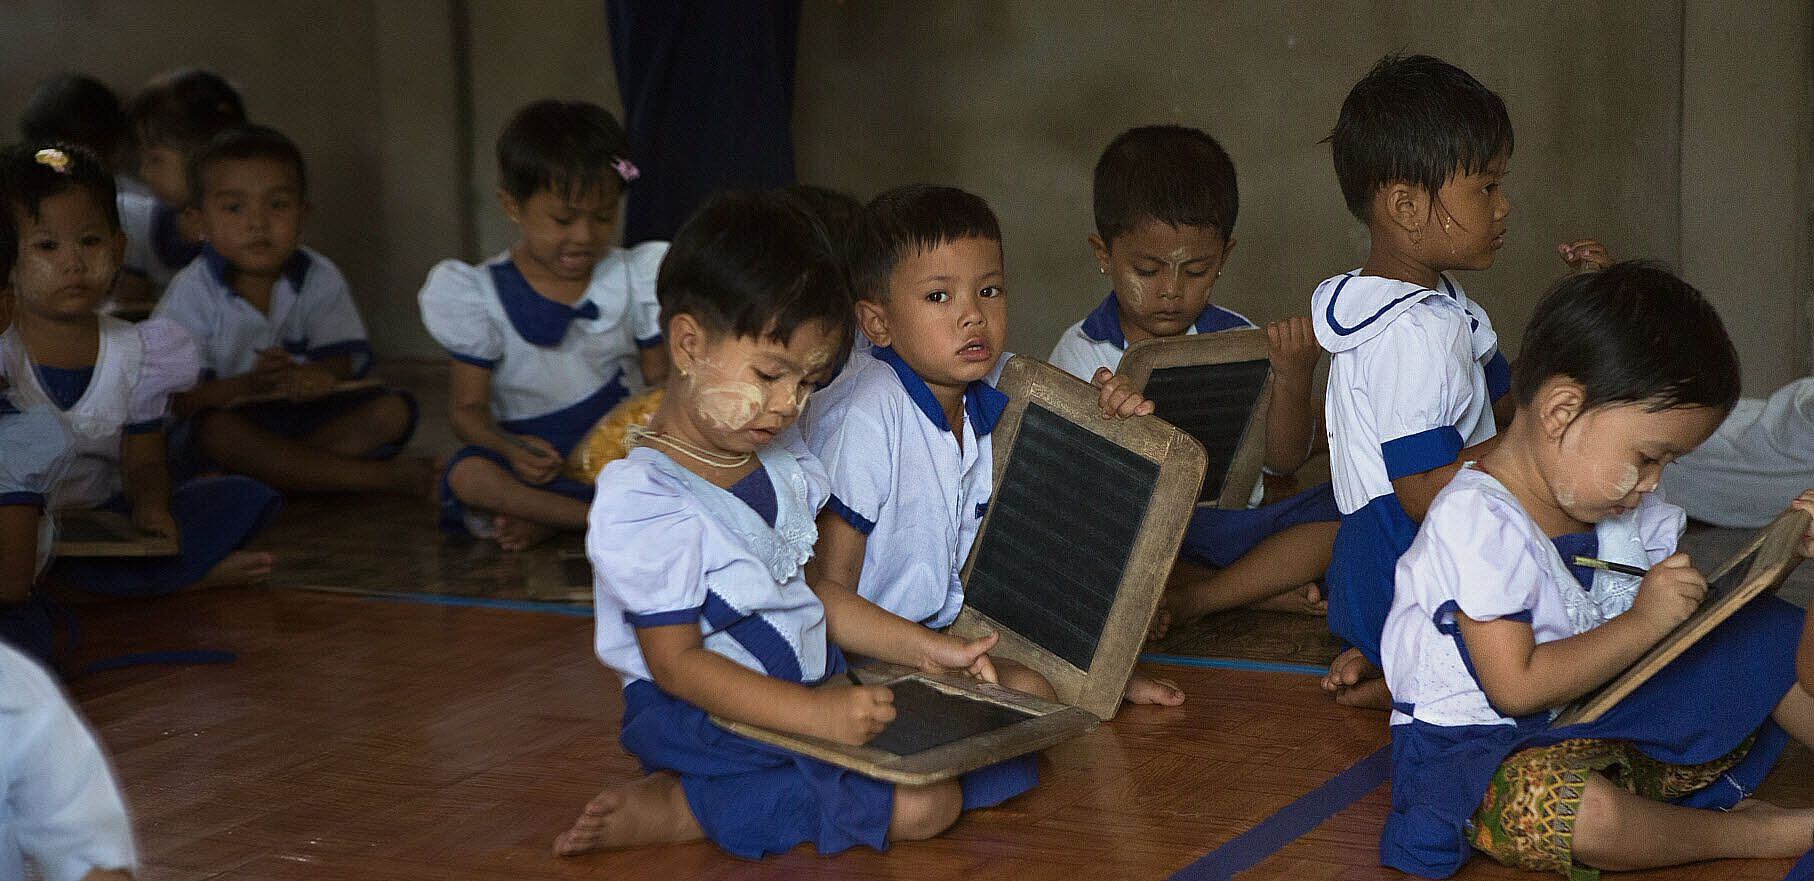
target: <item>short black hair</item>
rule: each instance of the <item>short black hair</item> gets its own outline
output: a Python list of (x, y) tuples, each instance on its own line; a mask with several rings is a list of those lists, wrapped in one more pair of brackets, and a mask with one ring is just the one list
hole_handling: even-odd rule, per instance
[(1628, 261), (1594, 272), (1574, 274), (1559, 280), (1538, 304), (1526, 328), (1519, 359), (1513, 369), (1513, 390), (1521, 404), (1529, 404), (1544, 381), (1559, 375), (1570, 377), (1585, 388), (1584, 410), (1605, 405), (1643, 403), (1653, 412), (1677, 407), (1704, 406), (1729, 411), (1740, 395), (1741, 384), (1738, 355), (1715, 309), (1699, 291), (1666, 269), (1645, 261)]
[(509, 118), (496, 144), (500, 187), (517, 201), (525, 200), (545, 188), (567, 199), (584, 194), (610, 183), (627, 184), (616, 163), (632, 159), (627, 136), (619, 122), (601, 106), (583, 101), (543, 99), (521, 107)]
[(841, 364), (848, 352), (855, 316), (847, 280), (835, 257), (835, 251), (825, 227), (794, 196), (780, 190), (720, 192), (712, 197), (677, 230), (659, 270), (656, 292), (664, 331), (677, 314), (689, 314), (711, 334), (770, 339), (785, 345), (802, 326), (826, 322), (840, 336), (839, 351), (832, 364)]
[(1349, 211), (1366, 223), (1372, 199), (1381, 187), (1401, 181), (1420, 185), (1434, 196), (1453, 174), (1483, 171), (1497, 157), (1513, 149), (1513, 128), (1503, 99), (1462, 69), (1430, 55), (1386, 55), (1349, 91), (1328, 141), (1331, 147), (1335, 171)]
[(1236, 174), (1231, 158), (1215, 139), (1199, 129), (1176, 125), (1153, 125), (1131, 128), (1115, 138), (1101, 155), (1094, 169), (1093, 204), (1097, 233), (1107, 245), (1149, 217), (1172, 226), (1214, 227), (1225, 242), (1232, 236), (1239, 204)]
[(192, 203), (199, 205), (204, 195), (205, 173), (210, 167), (221, 162), (237, 160), (267, 159), (289, 164), (295, 171), (300, 195), (306, 196), (307, 186), (305, 162), (299, 148), (286, 136), (274, 128), (258, 125), (245, 125), (230, 128), (219, 133), (197, 152), (188, 163), (187, 172)]
[(85, 148), (109, 165), (118, 160), (127, 134), (127, 121), (118, 97), (111, 88), (91, 76), (74, 72), (57, 74), (37, 84), (19, 118), (19, 129), (22, 140), (28, 143), (60, 142)]
[(74, 190), (81, 190), (90, 197), (115, 233), (121, 229), (113, 175), (93, 153), (72, 143), (18, 143), (0, 150), (0, 285), (4, 285), (11, 274), (20, 246), (20, 216), (39, 219), (42, 204), (46, 199)]
[(902, 259), (960, 239), (977, 238), (1000, 243), (1002, 239), (998, 218), (982, 198), (954, 186), (912, 185), (891, 189), (875, 197), (865, 208), (863, 222), (852, 245), (851, 274), (856, 299), (885, 301), (891, 274)]
[(129, 100), (126, 111), (139, 146), (165, 146), (188, 154), (203, 147), (222, 130), (247, 123), (247, 116), (241, 95), (225, 78), (209, 70), (191, 68), (172, 71), (155, 78)]

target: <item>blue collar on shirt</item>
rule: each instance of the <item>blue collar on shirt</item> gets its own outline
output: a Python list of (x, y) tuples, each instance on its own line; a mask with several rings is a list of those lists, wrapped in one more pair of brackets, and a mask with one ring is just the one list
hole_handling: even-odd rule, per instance
[[(210, 245), (203, 245), (200, 254), (211, 274), (231, 295), (238, 295), (231, 284), (231, 274), (233, 267), (228, 260)], [(285, 262), (282, 268), (282, 276), (289, 281), (295, 291), (300, 292), (312, 265), (312, 260), (306, 252), (299, 248)]]
[[(1119, 349), (1126, 349), (1128, 344), (1121, 324), (1117, 294), (1112, 291), (1083, 321), (1080, 330), (1091, 340), (1110, 343)], [(1199, 333), (1210, 333), (1235, 329), (1245, 329), (1248, 325), (1232, 312), (1210, 303), (1194, 322), (1194, 329)]]
[[(926, 383), (890, 346), (876, 346), (871, 351), (872, 355), (894, 369), (910, 397), (925, 416), (941, 431), (952, 431), (942, 407)], [(964, 404), (967, 419), (978, 438), (988, 435), (999, 421), (1009, 402), (1008, 396), (979, 379), (969, 384), (965, 391)]]
[(600, 314), (597, 304), (585, 299), (576, 306), (570, 306), (550, 299), (536, 292), (511, 259), (489, 265), (493, 282), (512, 327), (528, 342), (543, 347), (558, 345), (566, 334), (569, 325), (574, 319), (595, 320)]

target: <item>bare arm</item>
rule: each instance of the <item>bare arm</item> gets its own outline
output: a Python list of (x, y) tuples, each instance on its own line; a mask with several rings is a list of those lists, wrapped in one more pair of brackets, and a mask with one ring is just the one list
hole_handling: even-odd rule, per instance
[(0, 505), (0, 607), (20, 604), (27, 600), (36, 575), (36, 559), (40, 510), (34, 505)]
[(1692, 613), (1706, 593), (1706, 582), (1684, 554), (1678, 553), (1658, 564), (1645, 578), (1632, 608), (1604, 624), (1575, 636), (1538, 645), (1531, 624), (1503, 619), (1481, 622), (1457, 614), (1457, 622), (1485, 694), (1496, 708), (1509, 715), (1526, 715), (1570, 702), (1612, 679)]
[(862, 744), (881, 731), (894, 716), (891, 690), (878, 686), (828, 685), (817, 689), (763, 675), (704, 648), (698, 624), (690, 623), (637, 629), (638, 642), (655, 684), (667, 693), (711, 713), (766, 728), (853, 744)]
[[(491, 370), (456, 360), (450, 362), (450, 392), (449, 415), (456, 435), (466, 442), (490, 448), (504, 456), (518, 475), (533, 484), (546, 483), (558, 475), (562, 463), (558, 451), (543, 438), (506, 434), (495, 422), (490, 405)], [(532, 453), (524, 444), (541, 451)]]
[(935, 672), (962, 668), (989, 681), (996, 681), (993, 667), (984, 653), (997, 642), (994, 635), (968, 642), (909, 621), (858, 595), (857, 588), (868, 537), (833, 512), (825, 511), (818, 516), (819, 539), (812, 559), (806, 564), (806, 580), (825, 606), (831, 641), (854, 652), (886, 661)]
[(1311, 400), (1314, 369), (1321, 353), (1309, 319), (1299, 316), (1266, 325), (1273, 379), (1273, 393), (1267, 416), (1265, 466), (1276, 474), (1291, 474), (1301, 467), (1309, 457), (1315, 418), (1322, 408)]
[(1422, 522), (1434, 497), (1451, 481), (1463, 462), (1477, 460), (1487, 454), (1499, 444), (1500, 436), (1496, 435), (1488, 440), (1461, 450), (1455, 462), (1426, 471), (1407, 475), (1391, 481), (1399, 503), (1414, 521)]
[(124, 495), (131, 506), (133, 520), (139, 528), (156, 535), (175, 537), (178, 531), (170, 509), (170, 484), (166, 453), (166, 440), (161, 430), (123, 435), (121, 447), (121, 464)]

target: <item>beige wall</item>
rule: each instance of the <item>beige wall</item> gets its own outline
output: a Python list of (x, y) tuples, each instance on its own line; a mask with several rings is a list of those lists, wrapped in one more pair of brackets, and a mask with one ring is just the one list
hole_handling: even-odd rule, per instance
[[(1231, 150), (1241, 177), (1240, 247), (1216, 293), (1218, 300), (1261, 320), (1303, 311), (1315, 283), (1362, 260), (1366, 233), (1343, 210), (1322, 138), (1349, 84), (1388, 49), (1434, 52), (1462, 64), (1507, 98), (1519, 136), (1510, 183), (1512, 236), (1496, 267), (1462, 280), (1491, 311), (1512, 349), (1533, 302), (1561, 267), (1550, 250), (1556, 240), (1597, 234), (1619, 254), (1675, 261), (1718, 300), (1742, 347), (1751, 394), (1807, 371), (1810, 225), (1809, 10), (1804, 0), (1766, 0), (1735, 16), (1704, 0), (1588, 4), (1356, 3), (1332, 11), (1321, 4), (1096, 3), (983, 0), (915, 4), (804, 0), (795, 129), (801, 178), (868, 195), (910, 181), (957, 183), (991, 199), (1006, 226), (1015, 349), (1039, 355), (1105, 293), (1087, 255), (1089, 169), (1103, 144), (1127, 125), (1169, 120), (1207, 128)], [(0, 114), (14, 115), (38, 77), (61, 68), (85, 69), (126, 92), (151, 74), (182, 63), (215, 66), (241, 85), (253, 116), (291, 133), (308, 153), (314, 190), (309, 240), (347, 269), (382, 353), (438, 355), (416, 316), (414, 293), (429, 265), (448, 255), (477, 260), (509, 244), (510, 228), (495, 204), (492, 144), (505, 116), (523, 101), (550, 95), (588, 98), (618, 110), (601, 2), (590, 0), (310, 0), (262, 5), (255, 16), (229, 0), (174, 2), (12, 0), (0, 7)]]

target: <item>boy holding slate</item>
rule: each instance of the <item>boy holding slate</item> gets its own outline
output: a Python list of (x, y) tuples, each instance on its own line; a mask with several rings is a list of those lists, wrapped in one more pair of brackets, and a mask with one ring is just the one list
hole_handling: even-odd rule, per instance
[[(1102, 154), (1094, 170), (1093, 198), (1096, 230), (1088, 239), (1100, 273), (1112, 277), (1114, 288), (1094, 311), (1066, 331), (1051, 353), (1051, 363), (1087, 381), (1100, 369), (1117, 370), (1128, 344), (1142, 340), (1256, 327), (1249, 319), (1209, 300), (1236, 242), (1232, 234), (1239, 204), (1234, 165), (1220, 144), (1204, 131), (1171, 124), (1133, 128), (1119, 135)], [(1340, 515), (1331, 488), (1324, 484), (1273, 504), (1232, 510), (1204, 507), (1193, 518), (1165, 600), (1173, 623), (1244, 605), (1321, 614), (1324, 608), (1316, 582), (1325, 575)], [(1266, 419), (1266, 473), (1287, 477), (1304, 465), (1316, 440), (1314, 424), (1319, 408), (1312, 400), (1312, 374), (1320, 354), (1307, 318), (1297, 317), (1268, 324), (1273, 395)]]
[[(1007, 405), (1007, 397), (986, 382), (1004, 356), (1007, 317), (1000, 229), (995, 215), (980, 197), (951, 187), (911, 186), (885, 192), (869, 203), (851, 260), (860, 328), (874, 346), (853, 356), (838, 380), (822, 392), (799, 426), (809, 448), (826, 464), (833, 492), (818, 520), (820, 538), (810, 567), (816, 591), (839, 591), (936, 630), (951, 625), (964, 605), (962, 571), (993, 490), (992, 430)], [(1153, 406), (1105, 367), (1093, 375), (1103, 413), (1120, 417), (1151, 414)], [(1130, 701), (1175, 705), (1184, 699), (1175, 685), (1136, 675), (1127, 688)], [(1051, 698), (1051, 687), (1037, 672), (999, 660), (1004, 686)]]

